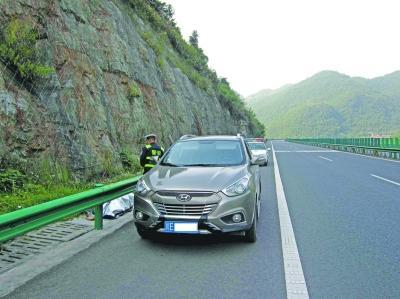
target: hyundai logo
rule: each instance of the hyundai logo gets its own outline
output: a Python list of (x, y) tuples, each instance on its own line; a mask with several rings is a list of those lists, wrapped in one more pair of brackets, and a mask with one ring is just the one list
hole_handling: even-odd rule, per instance
[(176, 199), (182, 202), (186, 202), (191, 200), (191, 196), (188, 194), (180, 194), (176, 196)]

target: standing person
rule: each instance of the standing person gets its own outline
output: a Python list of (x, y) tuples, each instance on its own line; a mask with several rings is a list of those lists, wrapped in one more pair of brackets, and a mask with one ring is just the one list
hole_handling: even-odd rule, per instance
[(140, 156), (140, 163), (143, 168), (144, 166), (144, 174), (153, 168), (157, 163), (164, 153), (164, 149), (157, 144), (156, 142), (156, 138), (157, 138), (155, 134), (150, 134), (146, 136), (145, 137), (146, 143), (144, 147), (142, 149)]

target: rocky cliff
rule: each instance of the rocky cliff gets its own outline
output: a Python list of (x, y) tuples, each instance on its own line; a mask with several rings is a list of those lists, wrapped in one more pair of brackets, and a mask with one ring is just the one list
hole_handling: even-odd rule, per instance
[[(120, 152), (137, 154), (145, 134), (151, 132), (159, 135), (160, 143), (167, 145), (183, 134), (234, 134), (241, 132), (251, 135), (255, 133), (257, 124), (237, 107), (223, 99), (214, 86), (203, 88), (188, 78), (179, 66), (167, 59), (160, 62), (157, 50), (146, 38), (155, 32), (151, 24), (142, 18), (127, 1), (119, 0), (5, 0), (0, 2), (0, 23), (3, 28), (13, 20), (17, 19), (29, 22), (41, 33), (36, 45), (44, 64), (53, 67), (54, 71), (45, 79), (32, 81), (22, 79), (4, 59), (0, 64), (0, 155), (3, 164), (11, 163), (25, 170), (35, 171), (43, 161), (52, 161), (67, 166), (73, 174), (83, 174), (87, 177), (94, 176), (108, 167), (121, 165)], [(171, 53), (175, 51), (170, 44), (164, 44), (164, 51)]]

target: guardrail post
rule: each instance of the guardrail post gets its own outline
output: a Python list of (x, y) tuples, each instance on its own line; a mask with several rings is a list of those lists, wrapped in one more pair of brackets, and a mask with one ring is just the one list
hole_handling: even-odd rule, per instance
[[(102, 230), (103, 228), (103, 206), (102, 204), (94, 207), (95, 221), (95, 230)], [(101, 187), (105, 184), (96, 184), (95, 186), (96, 188)]]
[(102, 230), (103, 228), (103, 206), (101, 205), (97, 206), (96, 205), (94, 209), (95, 217), (95, 230)]

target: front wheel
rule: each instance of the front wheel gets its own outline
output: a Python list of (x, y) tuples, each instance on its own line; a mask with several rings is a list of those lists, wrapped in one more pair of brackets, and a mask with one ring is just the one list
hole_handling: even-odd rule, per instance
[(135, 223), (137, 231), (139, 235), (142, 239), (148, 239), (151, 235), (150, 231), (149, 230), (144, 228), (143, 226), (136, 224)]

